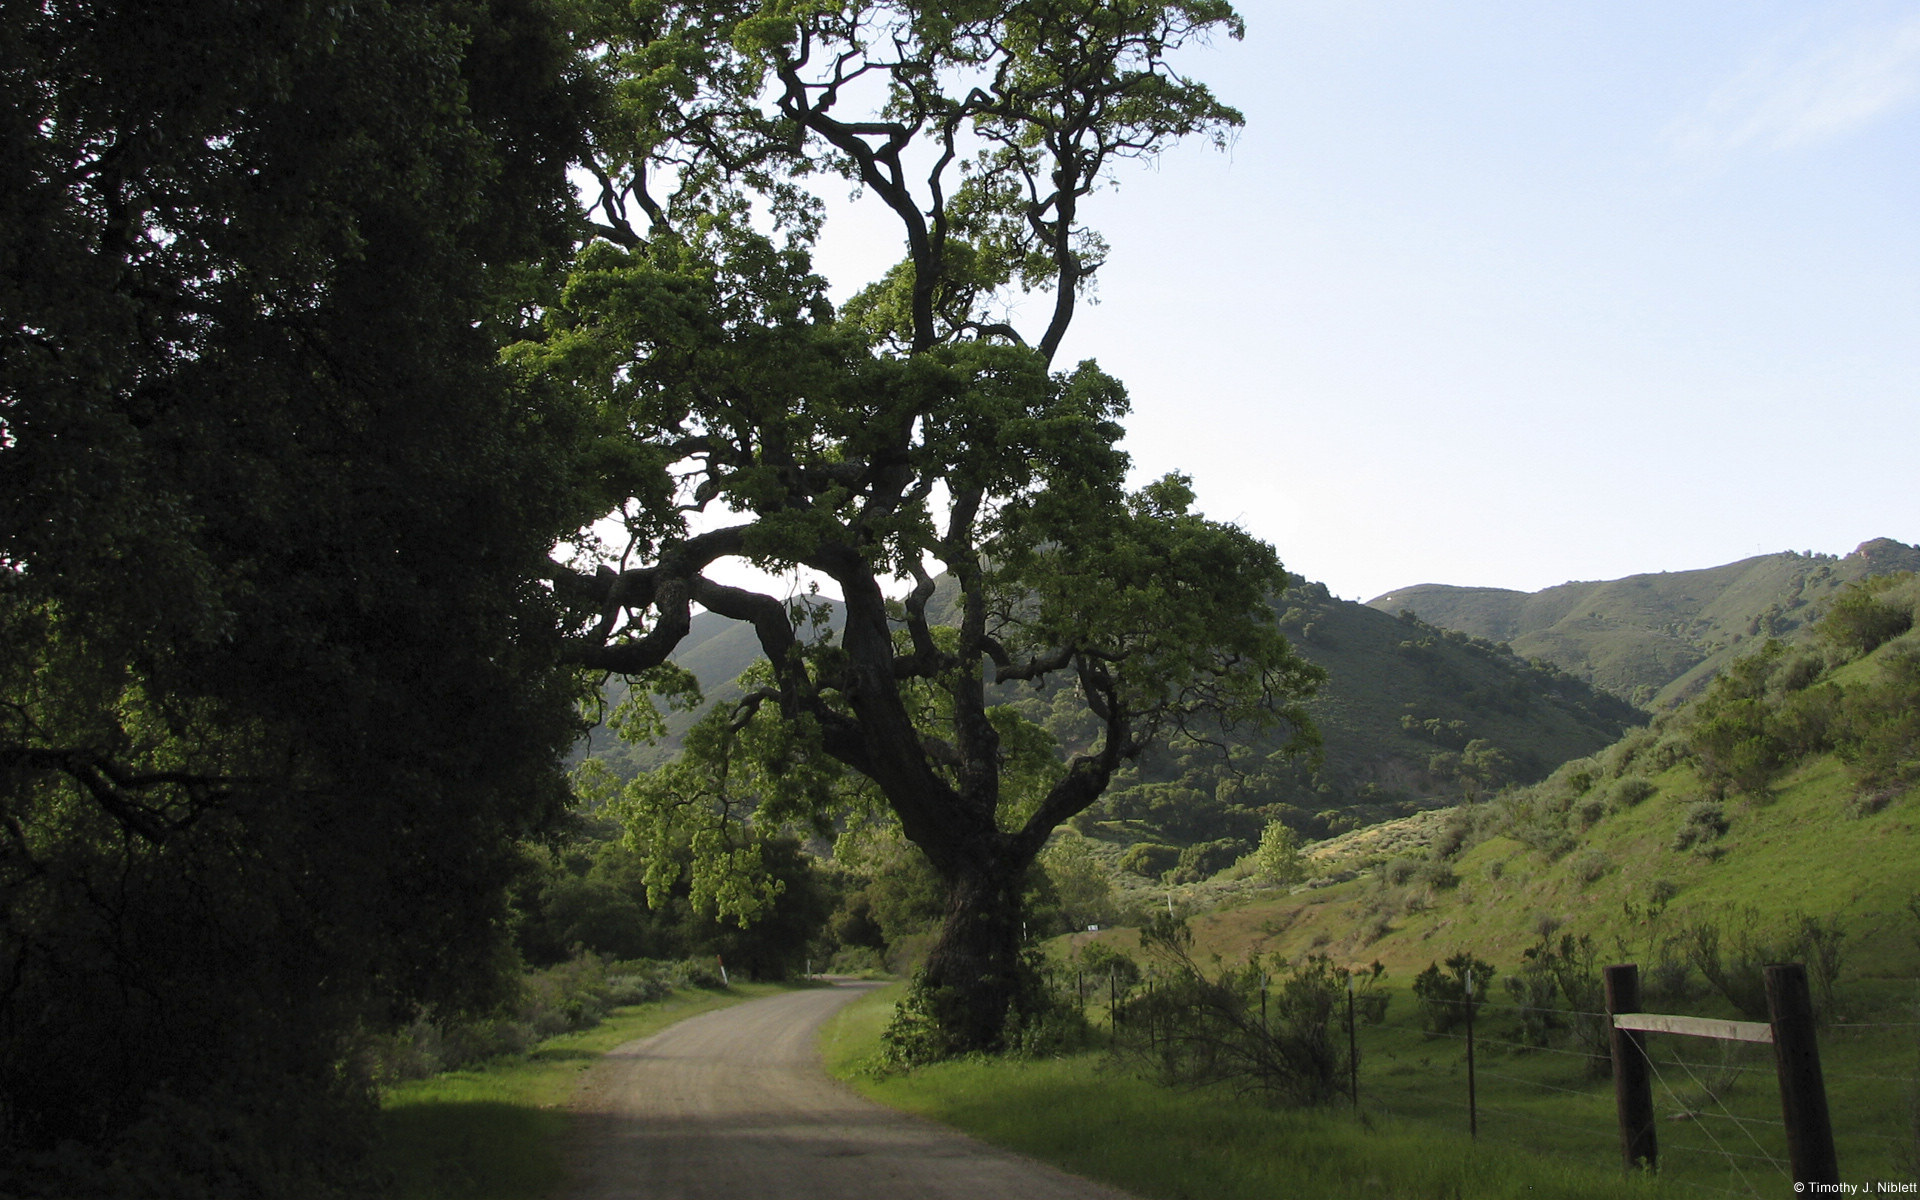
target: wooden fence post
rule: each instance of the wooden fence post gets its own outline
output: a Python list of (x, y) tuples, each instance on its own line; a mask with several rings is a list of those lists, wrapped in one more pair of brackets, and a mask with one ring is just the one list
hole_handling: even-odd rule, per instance
[(1803, 964), (1768, 964), (1763, 969), (1792, 1175), (1795, 1184), (1838, 1184), (1839, 1176), (1830, 1119), (1819, 1058), (1814, 1016)]
[(1623, 964), (1603, 967), (1603, 980), (1623, 1162), (1629, 1170), (1642, 1166), (1650, 1170), (1657, 1167), (1657, 1147), (1649, 1065), (1645, 1049), (1645, 1033), (1617, 1028), (1612, 1019), (1615, 1014), (1639, 1012), (1641, 1004), (1637, 965)]
[(1465, 975), (1466, 1011), (1466, 1057), (1469, 1097), (1470, 1138), (1477, 1140), (1477, 1096), (1475, 1058), (1474, 1016), (1475, 1004), (1473, 971), (1469, 968)]
[(1358, 1061), (1355, 1016), (1355, 1001), (1352, 975), (1350, 971), (1346, 979), (1347, 996), (1347, 1027), (1349, 1046), (1350, 1089), (1353, 1105), (1356, 1111), (1359, 1107), (1357, 1074)]

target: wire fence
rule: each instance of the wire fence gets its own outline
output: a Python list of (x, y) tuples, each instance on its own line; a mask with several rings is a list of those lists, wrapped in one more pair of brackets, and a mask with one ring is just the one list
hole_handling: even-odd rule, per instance
[[(1489, 998), (1472, 1001), (1478, 1027), (1416, 1031), (1404, 1013), (1392, 1023), (1361, 1023), (1354, 1031), (1361, 1066), (1355, 1103), (1368, 1116), (1474, 1134), (1479, 1141), (1598, 1167), (1623, 1168), (1624, 1145), (1607, 1054), (1593, 1041), (1594, 1023), (1612, 1028), (1612, 1016), (1599, 1011), (1495, 1002)], [(1792, 1162), (1772, 1047), (1649, 1030), (1635, 1040), (1654, 1085), (1659, 1173), (1663, 1186), (1706, 1195), (1791, 1196)], [(1846, 1177), (1912, 1185), (1920, 1174), (1920, 1020), (1832, 1022), (1821, 1027), (1819, 1043), (1838, 1156)], [(1920, 994), (1920, 980), (1882, 982)], [(1468, 1038), (1481, 1057), (1469, 1067)], [(1344, 1041), (1347, 1016), (1336, 1017)]]
[[(1621, 1165), (1623, 1151), (1609, 1072), (1596, 1077), (1590, 1071), (1597, 1057), (1591, 1048), (1539, 1044), (1507, 1035), (1507, 1027), (1529, 1006), (1480, 1002), (1475, 1011), (1490, 1028), (1471, 1037), (1483, 1059), (1475, 1070), (1479, 1101), (1470, 1105), (1465, 1081), (1467, 1032), (1422, 1032), (1409, 1044), (1406, 1031), (1360, 1032), (1362, 1106), (1369, 1112), (1408, 1121), (1477, 1126), (1479, 1140), (1611, 1165)], [(1791, 1171), (1772, 1050), (1764, 1046), (1655, 1033), (1636, 1041), (1656, 1087), (1660, 1173), (1669, 1185), (1705, 1194), (1773, 1197), (1790, 1193)], [(1849, 1021), (1824, 1026), (1820, 1045), (1836, 1135), (1846, 1176), (1911, 1184), (1920, 1156), (1920, 1021)], [(1606, 1013), (1556, 1008), (1555, 1019), (1588, 1018), (1612, 1023)], [(1903, 1074), (1886, 1070), (1901, 1057), (1914, 1064)]]

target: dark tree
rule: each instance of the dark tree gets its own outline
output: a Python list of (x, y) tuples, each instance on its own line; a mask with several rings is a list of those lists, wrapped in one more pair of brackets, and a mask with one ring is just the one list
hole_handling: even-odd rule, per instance
[(366, 1097), (341, 1065), (346, 1036), (421, 1008), (482, 1003), (500, 987), (512, 843), (565, 803), (555, 758), (574, 736), (572, 672), (557, 657), (551, 596), (536, 580), (554, 538), (592, 515), (571, 485), (573, 421), (527, 396), (497, 364), (547, 263), (562, 264), (575, 227), (565, 164), (579, 152), (588, 86), (543, 0), (170, 0), (164, 3), (6, 1), (0, 9), (0, 709), (0, 1192), (142, 1195), (172, 1179), (183, 1194), (281, 1195), (314, 1170), (343, 1170)]

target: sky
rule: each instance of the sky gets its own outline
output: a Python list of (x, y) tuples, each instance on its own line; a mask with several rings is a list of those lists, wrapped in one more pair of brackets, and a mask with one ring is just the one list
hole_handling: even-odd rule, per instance
[[(1195, 143), (1128, 169), (1085, 210), (1114, 250), (1055, 365), (1091, 358), (1126, 383), (1134, 401), (1127, 442), (1139, 482), (1177, 469), (1193, 477), (1203, 511), (1272, 541), (1291, 570), (1354, 600), (1425, 582), (1536, 590), (1563, 582), (1704, 567), (1785, 549), (1840, 554), (1873, 537), (1920, 543), (1920, 2), (1793, 3), (1306, 0), (1241, 5), (1248, 36), (1184, 53), (1180, 64), (1247, 117), (1226, 153)], [(842, 295), (882, 270), (899, 248), (836, 209), (818, 259)]]

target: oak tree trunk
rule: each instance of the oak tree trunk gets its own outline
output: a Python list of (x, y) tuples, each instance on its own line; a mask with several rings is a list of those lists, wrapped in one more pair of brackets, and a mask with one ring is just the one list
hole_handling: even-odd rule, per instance
[(1008, 1020), (1032, 1001), (1035, 982), (1022, 959), (1023, 923), (1022, 895), (1031, 858), (1004, 851), (976, 860), (948, 874), (948, 905), (940, 935), (928, 958), (921, 983), (948, 1054), (1004, 1050)]

